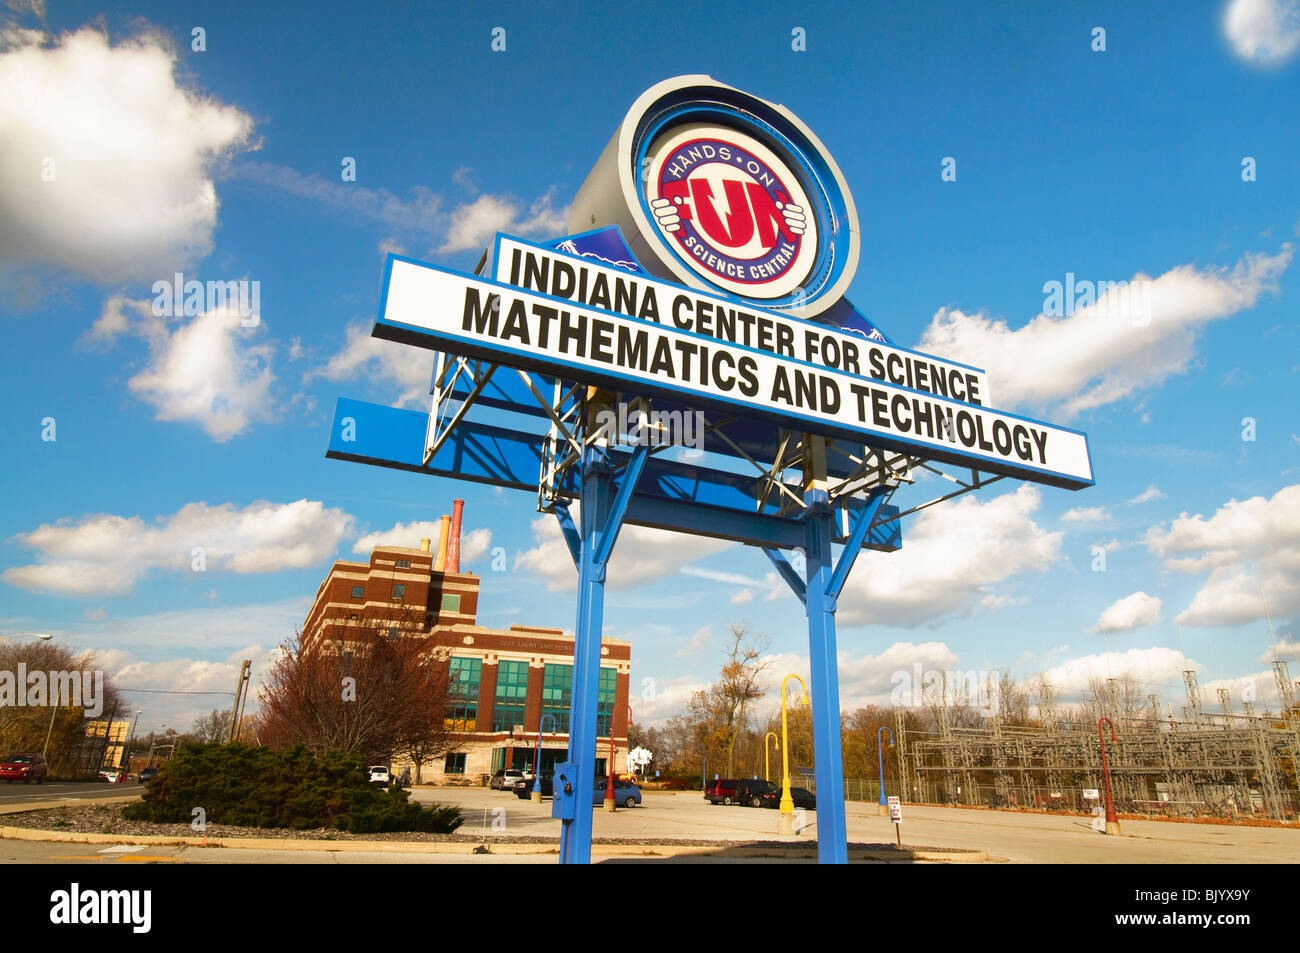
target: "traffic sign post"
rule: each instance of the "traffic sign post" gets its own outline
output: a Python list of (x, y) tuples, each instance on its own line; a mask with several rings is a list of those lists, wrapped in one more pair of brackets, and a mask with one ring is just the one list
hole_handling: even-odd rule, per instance
[(896, 796), (891, 796), (886, 800), (890, 818), (895, 826), (897, 846), (901, 847), (901, 828), (902, 816), (901, 799)]

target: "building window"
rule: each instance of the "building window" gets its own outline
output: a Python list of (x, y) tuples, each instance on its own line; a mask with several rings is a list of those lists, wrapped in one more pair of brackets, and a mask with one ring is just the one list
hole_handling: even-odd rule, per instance
[(601, 668), (600, 672), (597, 717), (597, 735), (607, 737), (610, 733), (616, 696), (617, 670), (612, 668)]
[(451, 753), (446, 756), (444, 768), (444, 773), (462, 775), (465, 773), (466, 765), (466, 753)]
[(410, 559), (397, 559), (395, 565), (396, 568), (410, 568)]
[(351, 586), (351, 598), (358, 599), (364, 597), (364, 586)]
[(390, 626), (388, 629), (388, 638), (391, 640), (397, 640), (400, 635), (399, 626)]
[(461, 594), (445, 593), (442, 595), (441, 610), (447, 612), (459, 613), (461, 605)]
[(492, 721), (492, 731), (511, 731), (515, 725), (525, 724), (526, 701), (529, 667), (527, 661), (501, 661), (498, 666), (498, 670)]
[(572, 688), (572, 674), (573, 666), (569, 664), (545, 664), (543, 678), (542, 715), (554, 715), (554, 722), (548, 719), (545, 723), (548, 731), (553, 729), (561, 733), (568, 733)]
[(355, 613), (350, 614), (350, 621), (354, 621), (354, 622), (359, 620), (359, 615)]
[(394, 584), (392, 598), (393, 601), (399, 601), (403, 600), (405, 592), (405, 584)]
[(481, 676), (482, 658), (460, 658), (452, 657), (449, 664), (448, 689), (449, 698), (448, 713), (445, 723), (446, 729), (459, 732), (473, 732), (477, 730), (477, 708)]

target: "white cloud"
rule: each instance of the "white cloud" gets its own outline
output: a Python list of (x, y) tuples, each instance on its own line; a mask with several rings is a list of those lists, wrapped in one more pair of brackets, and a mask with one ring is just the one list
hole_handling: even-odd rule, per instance
[[(678, 574), (684, 566), (735, 545), (730, 542), (625, 524), (620, 533), (608, 568), (607, 585), (609, 589), (637, 588), (654, 581)], [(532, 533), (537, 545), (520, 553), (515, 560), (515, 568), (529, 571), (545, 581), (549, 591), (571, 591), (577, 588), (577, 573), (556, 519), (545, 514), (531, 522)], [(579, 508), (571, 508), (576, 521), (579, 517)]]
[(305, 372), (303, 379), (304, 384), (318, 377), (333, 381), (352, 380), (364, 374), (379, 387), (393, 387), (398, 406), (418, 406), (427, 411), (434, 360), (432, 352), (372, 337), (369, 324), (355, 324), (347, 326), (345, 346), (324, 365)]
[(524, 213), (518, 202), (505, 196), (483, 194), (467, 205), (460, 206), (452, 212), (446, 239), (439, 251), (445, 253), (469, 250), (478, 251), (485, 247), (496, 231), (504, 231), (521, 236), (540, 235), (546, 237), (559, 237), (567, 233), (566, 226), (567, 208), (554, 208), (554, 188), (539, 199)]
[[(7, 33), (0, 45), (0, 129), (4, 129), (0, 163), (0, 265), (12, 268), (50, 267), (102, 283), (161, 278), (209, 254), (219, 206), (212, 171), (224, 158), (248, 145), (253, 123), (245, 113), (184, 87), (175, 76), (177, 59), (168, 39), (146, 32), (111, 46), (103, 32), (87, 27), (48, 41), (33, 31)], [(41, 178), (51, 159), (54, 181)]]
[(1139, 591), (1118, 600), (1103, 611), (1093, 631), (1102, 634), (1127, 631), (1159, 622), (1162, 603), (1160, 599)]
[(641, 679), (650, 677), (652, 690), (648, 698), (644, 690), (632, 700), (636, 724), (661, 724), (669, 718), (684, 711), (690, 700), (692, 693), (705, 689), (709, 683), (697, 680), (695, 676), (685, 676), (669, 679), (647, 676), (637, 670), (635, 658), (633, 664), (633, 685), (642, 684)]
[(969, 496), (942, 507), (921, 511), (907, 531), (903, 548), (893, 553), (862, 552), (839, 600), (839, 618), (842, 624), (915, 626), (932, 623), (954, 613), (964, 611), (991, 594), (993, 587), (1024, 571), (1044, 572), (1058, 559), (1063, 533), (1043, 531), (1030, 517), (1042, 501), (1038, 489), (1024, 484), (1018, 490), (981, 501)]
[(1166, 494), (1153, 484), (1132, 499), (1127, 502), (1131, 505), (1141, 504), (1166, 498)]
[[(244, 658), (253, 663), (249, 695), (244, 715), (246, 725), (258, 708), (258, 689), (277, 649), (259, 644), (248, 644), (218, 659), (184, 658), (155, 661), (139, 659), (126, 652), (114, 650), (99, 655), (118, 688), (135, 689), (122, 693), (128, 716), (134, 721), (134, 710), (141, 710), (138, 730), (143, 736), (165, 725), (182, 733), (190, 731), (195, 721), (215, 709), (230, 711), (234, 701), (234, 689)], [(163, 694), (172, 692), (203, 693), (199, 694)]]
[(753, 590), (749, 589), (742, 589), (737, 591), (731, 596), (729, 601), (733, 605), (742, 605), (751, 602), (754, 596)]
[(1123, 652), (1110, 652), (1087, 655), (1068, 660), (1048, 670), (1044, 674), (1056, 690), (1061, 701), (1082, 699), (1088, 695), (1092, 680), (1106, 681), (1109, 677), (1120, 678), (1127, 675), (1153, 693), (1158, 687), (1181, 683), (1182, 671), (1201, 668), (1180, 651), (1162, 647), (1153, 647), (1147, 649), (1133, 648)]
[(154, 568), (178, 572), (195, 571), (196, 548), (201, 548), (204, 571), (223, 570), (243, 574), (311, 567), (330, 557), (351, 528), (352, 518), (339, 509), (326, 509), (321, 502), (304, 500), (281, 504), (259, 501), (240, 509), (231, 504), (188, 503), (174, 514), (149, 523), (140, 518), (98, 513), (76, 521), (65, 519), (16, 536), (17, 541), (41, 552), (40, 563), (6, 569), (4, 579), (17, 587), (83, 597), (101, 594), (126, 594)]
[(1300, 484), (1279, 489), (1272, 498), (1254, 497), (1243, 501), (1229, 500), (1211, 518), (1181, 514), (1166, 530), (1159, 526), (1151, 528), (1144, 539), (1150, 551), (1161, 558), (1168, 569), (1190, 574), (1210, 573), (1189, 607), (1176, 618), (1179, 624), (1202, 626), (1239, 625), (1264, 618), (1265, 601), (1274, 616), (1300, 612)]
[(1294, 641), (1287, 636), (1283, 636), (1280, 640), (1272, 645), (1269, 650), (1259, 657), (1256, 661), (1262, 664), (1270, 663), (1276, 658), (1291, 660), (1300, 659), (1300, 642)]
[(1232, 0), (1225, 10), (1223, 24), (1224, 33), (1235, 54), (1243, 60), (1260, 65), (1279, 65), (1300, 49), (1300, 4), (1293, 0)]
[(1069, 510), (1062, 515), (1061, 520), (1065, 523), (1096, 523), (1108, 521), (1110, 517), (1110, 513), (1107, 507), (1095, 507), (1087, 508), (1077, 507)]
[[(425, 186), (414, 186), (404, 198), (382, 188), (370, 188), (358, 183), (331, 179), (315, 173), (305, 175), (293, 169), (269, 163), (243, 162), (234, 170), (240, 178), (274, 188), (322, 207), (344, 213), (351, 220), (365, 220), (381, 224), (390, 232), (379, 243), (380, 252), (399, 251), (410, 245), (422, 245), (431, 251), (445, 254), (464, 251), (481, 251), (499, 229), (520, 236), (558, 237), (566, 233), (567, 208), (556, 208), (554, 187), (525, 208), (523, 202), (508, 195), (481, 193), (469, 203), (448, 207), (444, 198)], [(458, 171), (452, 179), (463, 186), (464, 177)]]
[(1252, 307), (1263, 292), (1275, 288), (1277, 278), (1291, 263), (1293, 247), (1286, 243), (1276, 256), (1245, 254), (1232, 270), (1179, 266), (1153, 280), (1139, 274), (1132, 280), (1149, 282), (1149, 308), (1141, 308), (1136, 296), (1112, 289), (1096, 303), (1063, 318), (1041, 314), (1020, 329), (1012, 330), (1005, 321), (943, 308), (936, 313), (918, 345), (919, 349), (987, 368), (998, 407), (1052, 407), (1067, 416), (1118, 401), (1184, 371), (1194, 357), (1198, 332), (1202, 325)]
[[(274, 420), (275, 407), (270, 388), (276, 379), (271, 367), (275, 348), (267, 340), (260, 318), (255, 326), (244, 327), (245, 320), (236, 309), (227, 308), (201, 314), (169, 330), (167, 324), (156, 318), (145, 333), (151, 352), (150, 364), (127, 382), (130, 390), (155, 408), (158, 421), (187, 421), (199, 424), (212, 439), (223, 443), (246, 430), (252, 422)], [(104, 336), (108, 308), (92, 330), (92, 335)]]
[[(895, 642), (877, 655), (855, 655), (851, 649), (842, 645), (838, 655), (838, 671), (841, 711), (850, 711), (869, 705), (889, 705), (896, 701), (901, 705), (922, 704), (922, 686), (918, 685), (915, 693), (911, 691), (918, 664), (923, 672), (955, 670), (959, 658), (944, 642), (922, 642)], [(781, 682), (787, 673), (794, 672), (809, 680), (810, 667), (808, 656), (794, 653), (783, 653), (766, 658), (770, 663), (762, 684), (768, 701), (779, 713)], [(792, 705), (799, 697), (799, 685), (791, 680), (789, 699)]]
[[(414, 521), (409, 523), (400, 523), (387, 530), (369, 533), (360, 537), (352, 547), (353, 553), (368, 554), (378, 546), (395, 546), (415, 549), (420, 547), (420, 539), (430, 539), (430, 549), (436, 553), (440, 536), (441, 521)], [(488, 551), (491, 540), (491, 529), (482, 528), (466, 531), (462, 526), (460, 553), (462, 568)]]
[(705, 625), (698, 628), (686, 645), (675, 653), (677, 658), (684, 658), (699, 654), (712, 640), (712, 633), (710, 625)]

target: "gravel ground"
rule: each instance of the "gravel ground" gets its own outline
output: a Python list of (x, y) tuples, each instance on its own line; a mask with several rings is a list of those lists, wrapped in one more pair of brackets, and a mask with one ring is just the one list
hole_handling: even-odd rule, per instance
[[(6, 815), (0, 818), (0, 825), (67, 833), (111, 834), (133, 836), (256, 838), (292, 840), (345, 841), (457, 842), (481, 840), (476, 827), (463, 828), (464, 833), (446, 834), (411, 832), (356, 834), (330, 829), (305, 830), (261, 829), (208, 823), (202, 835), (187, 824), (165, 824), (128, 820), (121, 817), (121, 805), (52, 808)], [(768, 849), (809, 849), (817, 845), (815, 840), (797, 843), (761, 840), (724, 840), (704, 841), (685, 839), (593, 838), (595, 844), (707, 847), (746, 847)], [(558, 837), (493, 835), (491, 843), (558, 843)], [(849, 850), (897, 851), (893, 844), (849, 843)], [(953, 848), (912, 847), (907, 850), (953, 851)]]

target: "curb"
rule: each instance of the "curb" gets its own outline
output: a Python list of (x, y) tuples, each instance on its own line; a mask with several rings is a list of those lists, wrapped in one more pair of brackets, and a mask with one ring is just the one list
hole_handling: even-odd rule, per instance
[[(558, 843), (489, 843), (467, 840), (463, 842), (327, 841), (263, 838), (178, 837), (162, 835), (125, 835), (61, 832), (0, 826), (0, 839), (67, 843), (152, 845), (300, 851), (361, 852), (404, 854), (421, 853), (470, 855), (490, 853), (502, 856), (519, 855), (558, 854)], [(697, 857), (816, 859), (816, 850), (803, 847), (781, 848), (749, 848), (702, 844), (698, 846), (645, 844), (592, 844), (592, 856)], [(850, 860), (980, 863), (990, 861), (984, 851), (906, 851), (850, 850)]]
[(70, 798), (52, 801), (27, 802), (16, 804), (8, 804), (0, 805), (0, 815), (19, 813), (65, 807), (80, 807), (93, 806), (97, 804), (113, 804), (133, 802), (141, 799), (139, 794), (94, 798)]

